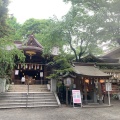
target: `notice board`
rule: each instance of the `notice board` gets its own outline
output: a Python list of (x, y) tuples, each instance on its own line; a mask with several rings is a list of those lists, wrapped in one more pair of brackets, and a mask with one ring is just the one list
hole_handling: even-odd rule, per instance
[(81, 103), (81, 97), (80, 90), (72, 90), (73, 102), (74, 103)]

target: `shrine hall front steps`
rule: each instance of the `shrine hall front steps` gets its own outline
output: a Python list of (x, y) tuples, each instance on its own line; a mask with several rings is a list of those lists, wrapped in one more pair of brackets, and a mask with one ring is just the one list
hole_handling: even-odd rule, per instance
[(33, 93), (29, 93), (27, 97), (27, 93), (19, 93), (15, 92), (17, 93), (13, 92), (15, 93), (9, 92), (5, 92), (7, 93), (1, 93), (0, 96), (0, 108), (18, 108), (33, 107), (57, 107), (59, 106), (56, 96), (56, 94), (51, 92), (47, 92)]
[[(20, 84), (22, 85), (10, 85), (9, 90), (8, 88), (8, 92), (27, 92), (28, 90), (28, 85)], [(47, 85), (29, 85), (29, 92), (49, 92), (47, 88)]]
[(17, 108), (34, 107), (56, 107), (60, 106), (60, 103), (58, 98), (56, 94), (57, 93), (53, 93), (49, 91), (48, 92), (47, 85), (30, 85), (29, 88), (29, 92), (27, 95), (28, 87), (27, 85), (11, 85), (9, 90), (8, 90), (9, 92), (4, 93), (0, 93), (0, 108)]

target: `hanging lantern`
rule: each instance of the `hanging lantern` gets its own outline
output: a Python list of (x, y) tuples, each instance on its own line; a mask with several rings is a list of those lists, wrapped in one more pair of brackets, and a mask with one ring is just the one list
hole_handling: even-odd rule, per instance
[(41, 71), (42, 69), (42, 64), (40, 69)]
[(113, 77), (116, 78), (116, 74), (114, 73), (113, 72)]
[(25, 69), (25, 63), (23, 66), (23, 69)]
[(28, 68), (27, 63), (25, 67), (27, 68), (27, 66)]
[(92, 79), (91, 81), (91, 86), (92, 84)]
[(39, 69), (39, 65), (37, 65), (37, 69)]
[(32, 70), (33, 68), (33, 63), (31, 66)]
[(104, 83), (105, 82), (102, 78), (100, 81), (100, 83)]
[(29, 69), (31, 69), (31, 65), (29, 65)]
[(21, 68), (23, 68), (23, 64), (21, 64)]
[(85, 83), (89, 83), (89, 80), (87, 79), (85, 79)]
[(19, 65), (19, 63), (17, 68), (19, 69), (20, 68)]
[(116, 74), (116, 79), (118, 79), (118, 74)]
[(34, 70), (36, 70), (36, 66), (35, 64)]

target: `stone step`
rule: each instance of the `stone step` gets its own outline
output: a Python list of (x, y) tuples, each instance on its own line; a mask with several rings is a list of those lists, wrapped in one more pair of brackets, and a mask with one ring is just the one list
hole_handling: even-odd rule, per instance
[(6, 102), (10, 103), (15, 102), (17, 103), (22, 102), (20, 103), (28, 101), (29, 102), (34, 102), (32, 101), (37, 102), (48, 102), (53, 101), (51, 102), (56, 102), (56, 100), (54, 99), (44, 99), (40, 100), (42, 99), (35, 100), (37, 99), (32, 100), (28, 99), (29, 100), (24, 100), (24, 98), (21, 102), (21, 100), (1, 100), (2, 103), (6, 103)]
[[(26, 97), (3, 97), (5, 98), (0, 98), (0, 100), (8, 99), (9, 100), (20, 100), (18, 99), (23, 100), (28, 98)], [(32, 99), (30, 100), (34, 99), (38, 100), (45, 99), (50, 99), (48, 98), (53, 99), (55, 98), (52, 96), (50, 97), (28, 97), (29, 100)]]
[[(10, 88), (9, 86), (8, 92), (28, 92), (28, 86), (26, 85), (10, 85)], [(47, 85), (30, 85), (29, 88), (29, 92), (48, 92)]]
[[(52, 101), (53, 102), (36, 102), (32, 101), (34, 102), (28, 102), (27, 105), (35, 105), (40, 104), (38, 105), (45, 104), (51, 104), (49, 105), (56, 104), (57, 106), (57, 103)], [(26, 102), (22, 102), (18, 103), (14, 102), (16, 103), (8, 102), (6, 103), (0, 103), (0, 106), (4, 106), (13, 105), (26, 105)]]
[[(10, 94), (6, 95), (8, 94), (2, 95), (0, 95), (2, 97), (8, 97), (6, 96), (10, 97), (14, 97), (14, 96), (18, 97), (21, 96), (19, 97), (24, 96), (22, 97), (27, 96), (27, 93), (24, 94), (17, 94), (19, 95), (15, 94), (16, 95), (12, 94)], [(52, 96), (52, 94), (43, 94), (45, 93), (41, 94), (32, 94), (28, 93), (28, 97), (31, 97), (29, 96), (33, 97), (46, 96)]]
[(7, 109), (20, 108), (27, 108), (25, 107), (30, 108), (31, 108), (42, 107), (40, 108), (47, 107), (58, 107), (58, 105), (39, 105), (35, 106), (37, 105), (31, 106), (24, 106), (20, 105), (22, 106), (17, 105), (15, 106), (1, 106), (0, 109)]
[(14, 108), (27, 107), (25, 106), (30, 107), (54, 107), (52, 106), (57, 107), (58, 105), (57, 101), (53, 93), (51, 92), (50, 92), (34, 93), (36, 92), (32, 93), (30, 93), (29, 92), (28, 97), (27, 99), (27, 94), (25, 93), (12, 93), (8, 92), (6, 93), (1, 93), (0, 96), (0, 108)]

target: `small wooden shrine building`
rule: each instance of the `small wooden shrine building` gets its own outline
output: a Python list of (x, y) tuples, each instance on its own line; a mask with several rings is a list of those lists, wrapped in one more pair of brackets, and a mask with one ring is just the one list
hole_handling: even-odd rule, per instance
[(96, 64), (80, 63), (74, 63), (74, 67), (73, 68), (76, 74), (76, 79), (75, 77), (74, 84), (76, 85), (76, 89), (80, 89), (81, 93), (83, 97), (83, 101), (86, 105), (89, 102), (96, 103), (98, 99), (97, 97), (99, 96), (99, 103), (102, 103), (103, 99), (104, 90), (103, 85), (105, 82), (105, 80), (108, 80), (111, 76), (99, 70), (95, 65)]

